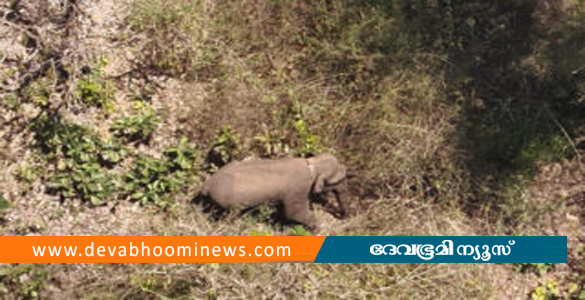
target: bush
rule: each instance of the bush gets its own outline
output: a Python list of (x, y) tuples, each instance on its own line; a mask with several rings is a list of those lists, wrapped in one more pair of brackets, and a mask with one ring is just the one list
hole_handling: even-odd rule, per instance
[(101, 204), (106, 199), (113, 196), (116, 188), (115, 177), (110, 170), (112, 166), (122, 160), (127, 151), (113, 141), (104, 141), (89, 130), (78, 125), (63, 123), (59, 116), (53, 117), (44, 117), (34, 124), (33, 129), (37, 147), (43, 152), (47, 161), (53, 165), (53, 169), (46, 175), (50, 177), (47, 185), (50, 191), (59, 195), (64, 198), (78, 198), (84, 201), (88, 201), (95, 205)]
[(206, 160), (207, 160), (208, 168), (212, 171), (214, 171), (235, 159), (241, 153), (242, 141), (239, 133), (234, 130), (229, 126), (225, 125), (221, 129), (217, 134), (208, 153)]
[(289, 105), (285, 105), (276, 109), (273, 113), (273, 125), (271, 129), (265, 127), (263, 133), (255, 136), (252, 146), (261, 156), (268, 157), (276, 157), (290, 154), (299, 157), (305, 157), (317, 154), (324, 150), (319, 136), (310, 132), (307, 122), (302, 116), (301, 105), (298, 101), (294, 101)]
[(197, 153), (193, 146), (189, 145), (186, 139), (182, 139), (176, 147), (172, 147), (165, 149), (161, 158), (154, 158), (143, 155), (139, 155), (132, 169), (124, 176), (124, 190), (129, 195), (132, 200), (138, 201), (143, 204), (153, 204), (162, 208), (166, 208), (173, 203), (173, 196), (185, 185), (193, 180), (195, 169), (194, 164)]
[(77, 97), (83, 104), (100, 108), (104, 110), (104, 112), (109, 113), (113, 112), (115, 87), (112, 81), (103, 78), (102, 71), (107, 62), (103, 57), (94, 69), (86, 68), (81, 78), (77, 80), (76, 89), (76, 93)]
[(128, 142), (148, 143), (158, 127), (159, 119), (152, 107), (141, 104), (136, 105), (137, 114), (133, 116), (123, 118), (118, 120), (111, 126), (110, 130), (114, 132), (116, 136), (122, 138)]

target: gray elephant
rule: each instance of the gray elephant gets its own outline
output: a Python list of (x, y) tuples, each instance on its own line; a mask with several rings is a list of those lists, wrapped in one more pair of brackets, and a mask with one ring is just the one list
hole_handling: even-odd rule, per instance
[(310, 200), (312, 196), (332, 192), (336, 197), (341, 215), (346, 217), (348, 206), (346, 199), (341, 194), (347, 191), (346, 169), (332, 154), (323, 154), (310, 158), (285, 158), (272, 160), (266, 159), (239, 161), (230, 163), (211, 176), (205, 183), (200, 194), (209, 198), (219, 205), (224, 208), (245, 208), (267, 203), (283, 203), (285, 216), (289, 219), (306, 225), (312, 230), (318, 230), (318, 222), (315, 216), (310, 210)]

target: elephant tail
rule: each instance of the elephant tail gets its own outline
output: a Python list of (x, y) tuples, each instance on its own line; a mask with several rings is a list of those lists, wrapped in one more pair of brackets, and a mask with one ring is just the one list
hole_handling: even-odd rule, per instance
[(203, 180), (204, 178), (204, 183), (199, 193), (202, 196), (209, 196), (209, 194), (210, 186), (212, 185), (211, 182), (213, 179), (210, 174), (205, 174)]

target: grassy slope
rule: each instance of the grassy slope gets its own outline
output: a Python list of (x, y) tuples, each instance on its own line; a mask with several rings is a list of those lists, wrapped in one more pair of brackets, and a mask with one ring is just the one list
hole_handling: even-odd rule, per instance
[[(2, 234), (83, 234), (250, 235), (254, 230), (278, 235), (291, 233), (262, 213), (211, 223), (200, 208), (189, 203), (209, 165), (204, 162), (208, 152), (216, 163), (248, 156), (305, 155), (312, 152), (331, 151), (343, 159), (358, 178), (351, 183), (356, 216), (343, 222), (320, 212), (325, 223), (323, 235), (456, 235), (495, 234), (569, 234), (573, 264), (559, 266), (545, 278), (516, 273), (513, 266), (409, 265), (64, 265), (7, 267), (0, 290), (25, 296), (146, 297), (334, 297), (433, 298), (439, 295), (472, 298), (524, 296), (546, 279), (558, 280), (559, 294), (578, 293), (571, 284), (582, 288), (579, 235), (583, 226), (583, 196), (579, 136), (583, 136), (583, 83), (577, 66), (583, 64), (581, 11), (560, 7), (544, 7), (544, 2), (484, 4), (480, 1), (435, 5), (422, 1), (310, 1), (242, 1), (238, 3), (136, 0), (126, 5), (108, 1), (82, 3), (79, 8), (89, 12), (60, 45), (42, 44), (56, 51), (75, 49), (75, 56), (62, 58), (74, 94), (53, 93), (64, 87), (45, 72), (19, 95), (3, 94), (3, 113), (23, 117), (2, 132), (10, 151), (2, 151), (3, 166), (12, 171), (2, 176), (2, 190), (15, 207), (3, 215)], [(96, 142), (80, 142), (72, 130), (57, 131), (49, 125), (26, 128), (12, 140), (9, 133), (25, 125), (39, 112), (56, 110), (51, 101), (67, 103), (58, 109), (64, 124), (80, 124)], [(560, 199), (544, 187), (539, 192), (540, 177), (531, 183), (543, 164), (550, 166), (560, 159), (570, 159), (563, 164), (568, 184), (549, 188), (567, 190)], [(140, 160), (157, 174), (153, 179), (178, 186), (174, 189), (147, 189), (140, 182), (128, 188), (127, 176)], [(186, 159), (187, 168), (174, 156), (165, 159), (165, 149), (179, 144), (182, 136), (194, 145), (194, 157)], [(54, 193), (45, 193), (50, 180), (60, 175), (58, 162), (66, 162), (87, 181), (66, 177)], [(86, 160), (62, 145), (74, 144), (97, 158)], [(27, 70), (17, 63), (4, 67), (6, 78)], [(26, 17), (36, 11), (33, 5), (14, 8)], [(95, 182), (112, 185), (111, 191), (92, 190)], [(94, 170), (107, 170), (112, 179), (96, 178)], [(568, 221), (564, 222), (541, 217), (551, 213)], [(47, 172), (34, 172), (47, 164)], [(550, 285), (543, 293), (556, 293)], [(84, 73), (80, 65), (94, 70)], [(62, 205), (57, 196), (68, 198)]]

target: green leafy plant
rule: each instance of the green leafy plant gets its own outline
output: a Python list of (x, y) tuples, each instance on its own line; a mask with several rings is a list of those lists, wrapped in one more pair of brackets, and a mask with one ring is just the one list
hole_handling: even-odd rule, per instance
[(89, 201), (94, 205), (102, 204), (104, 200), (113, 195), (115, 188), (114, 177), (103, 173), (100, 164), (89, 162), (78, 164), (72, 161), (67, 161), (59, 166), (59, 172), (55, 174), (48, 184), (49, 188), (54, 190), (62, 195), (63, 197), (70, 198), (77, 196), (83, 200)]
[(579, 284), (574, 282), (570, 282), (567, 289), (567, 294), (571, 297), (575, 297), (576, 299), (583, 300), (585, 299), (585, 288), (580, 286)]
[(552, 269), (554, 265), (553, 263), (520, 263), (516, 265), (516, 271), (519, 272), (525, 273), (530, 272), (534, 272), (538, 274), (540, 276), (542, 276)]
[(54, 79), (53, 72), (46, 72), (45, 76), (43, 76), (32, 82), (24, 91), (24, 95), (30, 102), (36, 106), (41, 108), (45, 108), (49, 106), (49, 101), (54, 88), (52, 85), (55, 80)]
[(296, 225), (289, 230), (289, 235), (294, 236), (312, 236), (311, 232), (307, 230), (304, 226), (300, 225)]
[(254, 137), (254, 147), (260, 152), (262, 156), (267, 157), (273, 157), (278, 156), (282, 154), (290, 153), (290, 146), (286, 142), (283, 134), (279, 131), (270, 131), (265, 129), (264, 133)]
[(273, 234), (269, 232), (265, 231), (263, 231), (254, 229), (250, 232), (250, 236), (273, 236)]
[(239, 133), (234, 130), (229, 126), (225, 124), (221, 129), (217, 135), (210, 150), (208, 154), (207, 161), (210, 169), (214, 170), (228, 163), (236, 158), (240, 154), (241, 140)]
[(154, 292), (165, 288), (170, 282), (159, 276), (155, 275), (145, 275), (143, 276), (132, 276), (131, 281), (132, 284), (138, 287), (143, 291)]
[(254, 142), (253, 146), (260, 152), (262, 156), (269, 157), (274, 157), (291, 153), (296, 156), (305, 157), (311, 154), (320, 153), (322, 149), (319, 136), (310, 133), (306, 122), (301, 119), (292, 122), (292, 130), (287, 129), (289, 125), (285, 125), (284, 129), (278, 130), (269, 130), (265, 129), (263, 134), (258, 135), (254, 138)]
[(11, 208), (12, 206), (5, 198), (3, 194), (4, 193), (0, 193), (0, 211), (3, 210), (5, 210)]
[(76, 87), (76, 94), (78, 99), (84, 104), (101, 108), (107, 113), (109, 113), (113, 111), (115, 87), (113, 83), (109, 80), (104, 79), (102, 75), (102, 69), (107, 64), (107, 60), (103, 57), (95, 68), (89, 70), (77, 80)]
[(561, 298), (561, 292), (556, 281), (552, 280), (548, 280), (548, 281), (541, 285), (535, 288), (531, 293), (531, 300), (548, 300), (557, 299)]
[(29, 165), (25, 166), (22, 166), (18, 168), (14, 171), (15, 178), (21, 183), (25, 184), (26, 186), (30, 186), (41, 174), (42, 173), (42, 169), (37, 166), (33, 165)]
[(130, 196), (132, 200), (139, 201), (143, 204), (154, 204), (159, 207), (164, 208), (168, 207), (172, 202), (172, 197), (176, 192), (193, 178), (194, 172), (193, 165), (197, 154), (194, 148), (183, 137), (178, 146), (167, 148), (163, 153), (162, 157), (157, 159), (143, 155), (139, 156), (131, 170), (125, 176), (125, 183), (124, 188), (126, 192)]
[(0, 269), (0, 284), (2, 283), (13, 292), (15, 293), (16, 298), (25, 299), (39, 299), (41, 290), (43, 289), (49, 278), (49, 274), (45, 268), (41, 265), (35, 264), (20, 264), (16, 266), (5, 266)]
[(116, 143), (110, 140), (103, 141), (89, 130), (78, 125), (64, 123), (57, 117), (43, 117), (33, 127), (37, 147), (44, 153), (45, 157), (54, 167), (48, 174), (49, 178), (48, 186), (49, 191), (57, 194), (65, 198), (79, 197), (82, 201), (88, 201), (95, 205), (101, 204), (106, 199), (112, 196), (116, 188), (114, 176), (109, 170), (112, 166), (120, 161), (126, 154), (126, 150)]
[(151, 138), (158, 127), (159, 120), (153, 108), (137, 102), (135, 109), (139, 112), (135, 115), (130, 117), (126, 117), (116, 121), (112, 126), (111, 129), (115, 134), (116, 136), (124, 139), (130, 142), (138, 142), (147, 143)]
[(300, 119), (294, 123), (294, 127), (298, 135), (299, 141), (299, 145), (295, 149), (296, 154), (299, 156), (306, 156), (310, 154), (314, 154), (319, 152), (323, 149), (321, 149), (319, 136), (310, 133), (307, 125), (305, 121)]
[(0, 96), (0, 105), (5, 107), (9, 109), (9, 110), (18, 111), (20, 108), (20, 103), (18, 99), (20, 99), (13, 93), (7, 93), (7, 94)]
[(302, 107), (299, 101), (292, 101), (290, 104), (276, 108), (273, 112), (273, 128), (265, 128), (263, 133), (255, 137), (253, 147), (260, 151), (262, 156), (269, 157), (275, 157), (288, 154), (292, 154), (295, 156), (305, 157), (322, 151), (319, 136), (311, 132), (307, 123), (303, 117), (302, 112)]

